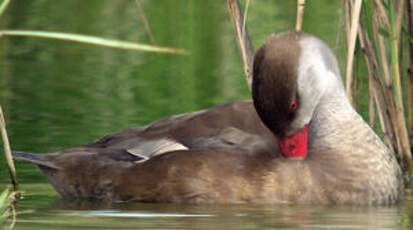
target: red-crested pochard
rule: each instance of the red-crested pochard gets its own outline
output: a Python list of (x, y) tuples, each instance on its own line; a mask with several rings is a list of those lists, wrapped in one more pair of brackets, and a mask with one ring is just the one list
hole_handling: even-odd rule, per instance
[(237, 101), (200, 111), (164, 118), (143, 127), (131, 128), (107, 136), (91, 144), (54, 153), (42, 155), (19, 152), (14, 153), (14, 158), (35, 163), (62, 196), (68, 198), (95, 199), (116, 202), (126, 201), (204, 203), (248, 203), (325, 204), (391, 204), (399, 200), (403, 193), (404, 185), (400, 168), (393, 154), (353, 108), (346, 97), (335, 56), (321, 40), (313, 36), (297, 32), (287, 32), (282, 34), (271, 36), (255, 55), (253, 70), (252, 100)]

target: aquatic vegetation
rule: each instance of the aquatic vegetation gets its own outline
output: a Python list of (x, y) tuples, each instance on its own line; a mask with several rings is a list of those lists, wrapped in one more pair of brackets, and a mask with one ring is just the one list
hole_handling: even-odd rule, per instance
[[(6, 225), (10, 228), (14, 227), (15, 217), (15, 211), (13, 205), (14, 199), (15, 201), (15, 196), (14, 192), (11, 192), (7, 187), (0, 195), (0, 226), (2, 227)], [(11, 220), (12, 218), (11, 223), (8, 223), (10, 218)]]

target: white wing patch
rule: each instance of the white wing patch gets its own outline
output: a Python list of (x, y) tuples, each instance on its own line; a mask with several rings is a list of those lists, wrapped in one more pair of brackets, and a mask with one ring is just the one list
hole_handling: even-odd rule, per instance
[(175, 140), (167, 138), (163, 138), (165, 139), (161, 139), (147, 140), (143, 141), (138, 145), (132, 148), (125, 150), (129, 153), (135, 156), (142, 158), (143, 159), (134, 162), (139, 163), (140, 163), (145, 161), (155, 156), (168, 152), (180, 150), (188, 150), (188, 148)]

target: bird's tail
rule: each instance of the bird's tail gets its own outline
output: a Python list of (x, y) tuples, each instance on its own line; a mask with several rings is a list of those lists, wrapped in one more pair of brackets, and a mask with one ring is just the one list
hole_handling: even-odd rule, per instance
[(52, 162), (48, 161), (45, 157), (40, 154), (37, 154), (19, 151), (13, 151), (13, 157), (14, 159), (28, 162), (35, 164), (37, 166), (41, 166), (53, 169), (58, 169)]

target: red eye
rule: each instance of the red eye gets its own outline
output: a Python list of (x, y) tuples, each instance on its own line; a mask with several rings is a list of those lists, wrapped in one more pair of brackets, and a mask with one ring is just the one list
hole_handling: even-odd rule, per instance
[(295, 100), (294, 99), (291, 103), (290, 107), (289, 108), (290, 111), (295, 111), (297, 107), (297, 101)]

